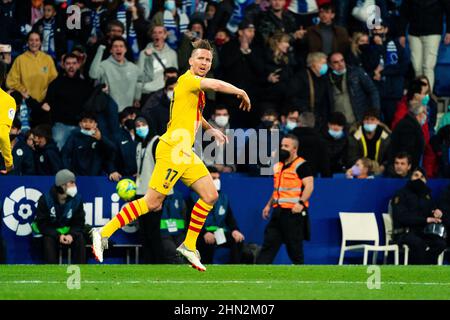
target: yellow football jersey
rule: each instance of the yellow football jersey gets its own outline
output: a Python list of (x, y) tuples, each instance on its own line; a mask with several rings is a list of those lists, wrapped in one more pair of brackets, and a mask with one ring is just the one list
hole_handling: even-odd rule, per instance
[(181, 76), (180, 75), (174, 90), (174, 95), (171, 102), (170, 111), (170, 120), (168, 124), (167, 131), (159, 138), (163, 141), (173, 146), (182, 144), (185, 152), (189, 152), (194, 142), (196, 133), (202, 122), (202, 114), (205, 103), (205, 94), (201, 89), (200, 84), (202, 77), (195, 75), (189, 70)]
[(14, 98), (13, 98), (8, 94), (0, 88), (0, 124), (5, 124), (9, 126), (9, 128), (12, 124), (15, 115), (16, 109), (16, 104)]

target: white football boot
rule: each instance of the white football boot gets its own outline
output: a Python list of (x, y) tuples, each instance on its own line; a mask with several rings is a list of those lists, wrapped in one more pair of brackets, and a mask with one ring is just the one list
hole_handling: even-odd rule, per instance
[(92, 251), (97, 261), (102, 262), (103, 262), (103, 251), (108, 248), (108, 238), (104, 237), (102, 238), (100, 231), (100, 228), (92, 228), (90, 233), (92, 241)]
[(199, 250), (194, 251), (190, 250), (182, 243), (176, 250), (179, 254), (185, 257), (191, 264), (191, 266), (199, 271), (206, 271), (206, 267), (200, 262), (200, 255), (198, 251)]

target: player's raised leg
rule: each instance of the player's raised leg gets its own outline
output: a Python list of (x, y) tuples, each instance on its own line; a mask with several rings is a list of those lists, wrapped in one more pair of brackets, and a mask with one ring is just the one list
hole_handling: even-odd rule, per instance
[(139, 199), (133, 201), (126, 204), (120, 212), (104, 226), (101, 228), (95, 228), (91, 230), (92, 244), (92, 249), (96, 259), (101, 262), (103, 261), (103, 252), (107, 247), (108, 239), (114, 232), (135, 220), (140, 216), (149, 212), (160, 210), (164, 199), (165, 195), (153, 189), (149, 188), (145, 196)]
[(217, 201), (218, 195), (212, 179), (209, 173), (208, 174), (200, 178), (189, 186), (201, 197), (199, 199), (192, 209), (190, 222), (185, 240), (176, 250), (185, 257), (191, 263), (193, 267), (200, 271), (204, 271), (207, 269), (200, 263), (200, 256), (196, 248), (196, 244), (198, 236), (203, 226), (207, 216), (216, 201)]

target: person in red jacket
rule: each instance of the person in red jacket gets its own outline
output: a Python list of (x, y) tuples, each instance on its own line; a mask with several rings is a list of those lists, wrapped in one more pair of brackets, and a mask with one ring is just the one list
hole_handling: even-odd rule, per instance
[[(398, 123), (407, 115), (409, 102), (414, 101), (420, 102), (426, 107), (430, 101), (429, 88), (428, 82), (422, 78), (415, 78), (410, 84), (406, 95), (398, 102), (396, 111), (391, 125), (391, 129), (394, 130)], [(431, 178), (436, 176), (437, 170), (436, 157), (430, 144), (430, 133), (428, 121), (426, 121), (422, 127), (423, 137), (424, 135), (425, 147), (423, 161), (423, 166), (427, 174), (427, 176)]]

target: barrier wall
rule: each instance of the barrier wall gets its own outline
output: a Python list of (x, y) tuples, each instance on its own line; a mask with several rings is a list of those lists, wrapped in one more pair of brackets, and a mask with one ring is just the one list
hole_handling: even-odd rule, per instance
[[(387, 211), (387, 205), (394, 192), (405, 184), (404, 180), (386, 179), (362, 180), (330, 179), (316, 179), (310, 210), (311, 228), (311, 241), (305, 243), (305, 264), (337, 264), (341, 238), (338, 211), (375, 212), (378, 220), (381, 239), (384, 239), (381, 214)], [(7, 263), (39, 263), (39, 253), (33, 250), (30, 224), (33, 220), (35, 206), (40, 195), (48, 190), (54, 181), (54, 177), (9, 177), (1, 176), (0, 181), (0, 195), (1, 231), (7, 250)], [(272, 189), (272, 178), (251, 178), (236, 174), (222, 174), (222, 190), (229, 195), (232, 208), (241, 230), (244, 234), (247, 242), (262, 244), (264, 229), (267, 223), (261, 216), (262, 209), (270, 196)], [(115, 193), (115, 184), (102, 177), (77, 177), (78, 189), (83, 198), (86, 215), (86, 223), (95, 226), (102, 226), (117, 213), (123, 204)], [(129, 226), (113, 235), (113, 240), (117, 243), (139, 243), (135, 226)], [(433, 196), (437, 197), (450, 180), (432, 180), (428, 183), (433, 191)], [(289, 265), (290, 261), (283, 246), (274, 263)], [(180, 183), (175, 186), (187, 196), (189, 190)], [(118, 261), (106, 259), (106, 263), (114, 263)]]

